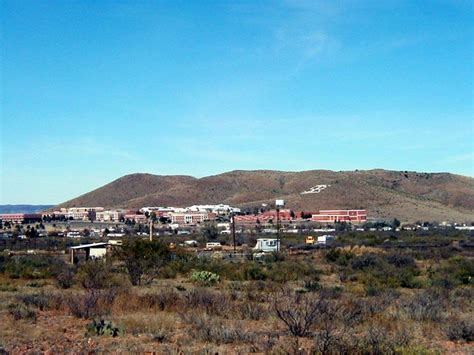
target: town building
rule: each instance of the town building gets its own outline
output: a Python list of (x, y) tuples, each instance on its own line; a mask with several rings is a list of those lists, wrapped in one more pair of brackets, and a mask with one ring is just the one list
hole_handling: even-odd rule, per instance
[(145, 215), (141, 214), (125, 214), (124, 217), (125, 221), (130, 220), (128, 221), (133, 221), (137, 223), (146, 223), (147, 219), (147, 218)]
[(168, 214), (169, 215), (173, 224), (175, 223), (179, 225), (195, 225), (207, 221), (213, 220), (217, 217), (215, 213), (203, 212), (173, 212)]
[(120, 211), (116, 210), (110, 210), (106, 211), (96, 212), (96, 220), (102, 222), (118, 222), (120, 219), (121, 215), (122, 215)]
[(0, 214), (0, 219), (3, 223), (7, 222), (15, 224), (28, 223), (41, 222), (42, 220), (42, 215), (40, 214), (35, 214), (17, 213), (13, 213), (11, 214)]
[(313, 214), (311, 220), (316, 222), (323, 223), (348, 222), (355, 223), (362, 223), (367, 221), (367, 214), (366, 210), (320, 210), (318, 214)]

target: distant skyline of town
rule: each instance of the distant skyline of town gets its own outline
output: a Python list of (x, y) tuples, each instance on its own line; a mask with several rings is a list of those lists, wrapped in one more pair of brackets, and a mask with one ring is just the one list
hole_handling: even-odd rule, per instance
[(327, 169), (335, 171), (377, 168), (426, 172), (448, 172), (474, 177), (473, 20), (472, 1), (378, 1), (311, 1), (299, 0), (232, 2), (201, 1), (197, 2), (68, 1), (22, 1), (4, 0), (1, 5), (0, 19), (2, 23), (0, 100), (1, 104), (0, 204), (59, 203), (93, 190), (126, 174), (144, 172), (160, 175), (182, 174), (202, 177), (234, 170), (270, 169), (288, 171)]

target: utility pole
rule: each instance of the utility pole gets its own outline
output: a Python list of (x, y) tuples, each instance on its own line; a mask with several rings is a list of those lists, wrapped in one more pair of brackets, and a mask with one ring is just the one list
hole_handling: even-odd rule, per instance
[(233, 245), (234, 255), (236, 252), (236, 244), (235, 227), (235, 216), (233, 211), (231, 214), (232, 229), (233, 241)]
[(276, 200), (275, 204), (277, 216), (277, 251), (280, 252), (280, 247), (281, 249), (280, 242), (281, 241), (280, 234), (280, 207), (283, 207), (285, 203), (284, 200), (279, 200)]
[(277, 220), (277, 251), (280, 252), (280, 213), (279, 215), (280, 209), (278, 205), (276, 206)]
[(150, 216), (149, 232), (149, 239), (151, 243), (153, 240), (153, 220)]

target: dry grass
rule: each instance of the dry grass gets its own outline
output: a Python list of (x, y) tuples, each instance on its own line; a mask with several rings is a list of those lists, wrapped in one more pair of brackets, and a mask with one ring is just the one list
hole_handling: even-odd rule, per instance
[[(284, 284), (267, 281), (224, 281), (214, 287), (200, 288), (184, 277), (171, 280), (158, 280), (149, 286), (112, 288), (101, 290), (101, 298), (94, 307), (98, 307), (97, 317), (109, 320), (125, 329), (125, 335), (113, 338), (105, 336), (85, 336), (86, 327), (90, 320), (74, 316), (70, 303), (88, 294), (78, 284), (67, 290), (57, 288), (51, 279), (37, 287), (27, 286), (27, 281), (0, 276), (0, 285), (7, 291), (0, 291), (0, 346), (13, 353), (38, 351), (67, 352), (107, 351), (112, 352), (204, 353), (208, 352), (233, 353), (259, 352), (264, 353), (309, 353), (320, 351), (359, 353), (364, 349), (376, 352), (404, 351), (410, 353), (440, 350), (444, 352), (472, 353), (474, 349), (472, 341), (463, 339), (474, 317), (472, 304), (473, 294), (472, 285), (460, 286), (434, 294), (432, 290), (399, 288), (383, 290), (375, 296), (367, 297), (360, 281), (349, 279), (341, 281), (338, 276), (340, 265), (327, 263), (322, 253), (310, 258), (319, 270), (324, 270), (320, 280), (324, 290), (305, 292), (302, 280), (291, 281)], [(292, 336), (284, 322), (279, 319), (274, 302), (282, 302), (281, 293), (286, 291), (287, 311), (300, 308), (298, 293), (304, 292), (303, 298), (311, 305), (311, 300), (324, 299), (328, 306), (319, 312), (315, 322), (310, 322), (300, 338)], [(15, 320), (9, 312), (8, 304), (22, 304), (35, 310), (37, 317), (35, 322), (25, 319)], [(438, 263), (432, 260), (424, 260), (420, 269), (423, 276)], [(464, 333), (453, 332), (460, 323), (465, 327)]]

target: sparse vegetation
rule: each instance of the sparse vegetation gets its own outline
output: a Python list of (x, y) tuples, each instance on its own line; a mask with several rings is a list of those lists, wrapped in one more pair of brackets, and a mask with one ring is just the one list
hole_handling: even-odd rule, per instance
[[(135, 351), (184, 352), (199, 349), (221, 352), (311, 353), (325, 354), (346, 353), (371, 353), (413, 354), (455, 350), (469, 352), (473, 345), (473, 312), (472, 257), (467, 249), (457, 248), (444, 251), (401, 249), (386, 249), (382, 247), (337, 247), (326, 249), (315, 249), (296, 254), (277, 254), (256, 260), (199, 256), (181, 249), (170, 251), (161, 244), (146, 241), (135, 244), (126, 244), (125, 252), (117, 254), (113, 259), (82, 262), (76, 268), (43, 256), (30, 260), (13, 257), (3, 258), (3, 272), (0, 276), (0, 297), (4, 306), (0, 308), (0, 321), (5, 326), (4, 347), (9, 350), (19, 349), (25, 342), (22, 334), (33, 334), (29, 324), (48, 329), (43, 341), (53, 346), (64, 333), (74, 337), (74, 350), (87, 351), (106, 346), (113, 351)], [(140, 262), (138, 273), (131, 265), (134, 260)], [(106, 340), (113, 337), (113, 345)]]

